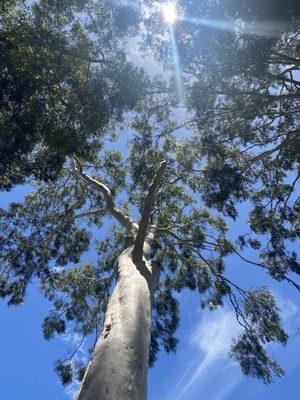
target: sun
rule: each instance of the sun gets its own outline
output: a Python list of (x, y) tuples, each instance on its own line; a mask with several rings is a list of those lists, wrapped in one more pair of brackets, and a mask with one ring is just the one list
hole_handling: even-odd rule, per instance
[(162, 6), (162, 10), (165, 22), (169, 24), (174, 24), (176, 21), (178, 17), (175, 3), (168, 3), (163, 5)]

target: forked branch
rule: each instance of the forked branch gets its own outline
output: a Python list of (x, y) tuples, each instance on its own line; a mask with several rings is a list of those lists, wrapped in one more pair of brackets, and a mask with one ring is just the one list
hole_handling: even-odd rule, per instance
[(167, 165), (167, 161), (163, 161), (160, 165), (155, 175), (151, 184), (148, 192), (144, 201), (143, 209), (138, 231), (135, 241), (133, 252), (133, 258), (137, 260), (142, 259), (145, 240), (147, 235), (147, 231), (149, 226), (150, 218), (154, 203), (155, 199), (155, 195), (161, 183), (162, 178), (165, 172)]
[(116, 208), (112, 194), (110, 190), (106, 185), (91, 177), (84, 172), (80, 163), (78, 159), (74, 156), (72, 157), (73, 167), (73, 173), (80, 179), (86, 182), (90, 186), (94, 187), (98, 191), (99, 191), (103, 194), (106, 201), (106, 207), (110, 214), (124, 227), (131, 232), (136, 232), (138, 228), (137, 224), (133, 222), (130, 218), (118, 209)]
[(250, 161), (251, 164), (262, 160), (266, 157), (270, 155), (271, 155), (277, 151), (278, 151), (285, 147), (292, 142), (296, 140), (298, 140), (300, 133), (300, 129), (296, 129), (296, 130), (289, 132), (288, 136), (278, 145), (275, 147), (262, 153), (257, 156), (253, 157)]

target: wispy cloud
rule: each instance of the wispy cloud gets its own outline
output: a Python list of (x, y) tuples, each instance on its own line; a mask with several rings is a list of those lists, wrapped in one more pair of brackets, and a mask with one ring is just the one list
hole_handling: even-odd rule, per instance
[[(62, 335), (62, 340), (69, 345), (71, 345), (71, 349), (70, 353), (78, 348), (77, 352), (72, 359), (72, 362), (80, 361), (84, 364), (87, 364), (90, 358), (89, 353), (87, 350), (86, 340), (82, 340), (82, 335), (69, 331), (66, 334)], [(75, 381), (65, 389), (67, 394), (71, 400), (75, 400), (81, 384), (77, 381)]]
[[(230, 347), (233, 338), (238, 336), (241, 327), (237, 324), (234, 312), (227, 308), (214, 312), (205, 312), (203, 317), (194, 325), (193, 332), (190, 336), (188, 343), (184, 344), (186, 348), (185, 367), (181, 366), (181, 368), (185, 372), (170, 393), (162, 400), (195, 400), (199, 398), (208, 398), (211, 400), (227, 400), (232, 397), (233, 392), (238, 389), (241, 384), (246, 385), (249, 390), (245, 396), (251, 398), (251, 393), (253, 394), (267, 390), (265, 386), (258, 384), (258, 381), (253, 381), (248, 379), (244, 379), (239, 366), (227, 357)], [(284, 325), (289, 333), (295, 333), (295, 328), (299, 322), (299, 308), (292, 300), (283, 297), (278, 293), (274, 293), (277, 299)], [(272, 346), (271, 352), (276, 349), (276, 354), (285, 354), (285, 358), (289, 360), (296, 339), (294, 334), (288, 349), (282, 349), (281, 346)]]
[[(190, 399), (194, 392), (203, 389), (208, 379), (210, 380), (219, 373), (220, 368), (227, 369), (228, 374), (232, 375), (233, 369), (235, 369), (235, 364), (228, 360), (228, 353), (232, 339), (239, 333), (239, 327), (235, 319), (234, 313), (226, 309), (210, 313), (205, 313), (204, 316), (196, 326), (193, 334), (190, 339), (190, 344), (192, 347), (193, 357), (189, 362), (190, 366), (184, 375), (169, 395), (166, 400), (175, 400)], [(237, 377), (233, 377), (230, 381), (230, 385), (226, 385), (226, 388), (217, 391), (213, 400), (223, 400), (238, 382)], [(195, 366), (194, 360), (198, 360)]]
[(283, 323), (289, 334), (294, 333), (295, 329), (299, 326), (300, 320), (299, 308), (291, 299), (282, 297), (281, 293), (274, 292), (274, 294), (277, 300), (277, 304), (281, 311), (280, 313), (282, 318)]
[[(227, 357), (233, 337), (239, 336), (240, 328), (236, 321), (233, 311), (226, 307), (214, 312), (203, 312), (200, 319), (192, 326), (189, 335), (184, 344), (184, 360), (178, 360), (182, 375), (168, 395), (160, 400), (196, 400), (205, 398), (211, 400), (228, 400), (232, 395), (242, 384), (247, 386), (247, 391), (244, 398), (257, 398), (258, 393), (263, 394), (266, 386), (259, 385), (256, 380), (254, 385), (248, 380), (244, 380), (239, 366)], [(292, 300), (282, 297), (279, 293), (275, 293), (281, 312), (283, 322), (290, 334), (295, 332), (299, 322), (299, 308)], [(69, 333), (64, 336), (63, 340), (75, 347), (80, 343), (81, 338), (79, 334)], [(67, 393), (71, 399), (75, 399), (78, 392), (79, 386), (75, 384), (67, 388)], [(290, 359), (290, 353), (295, 351), (295, 347), (292, 342), (292, 347), (283, 350), (278, 345), (278, 352), (285, 351), (286, 357)], [(87, 360), (89, 356), (84, 344), (77, 357)], [(295, 367), (299, 364), (295, 362)]]
[(217, 311), (205, 313), (191, 338), (191, 343), (196, 344), (205, 355), (212, 359), (226, 356), (230, 347), (231, 339), (240, 331), (233, 312), (226, 309), (221, 309)]

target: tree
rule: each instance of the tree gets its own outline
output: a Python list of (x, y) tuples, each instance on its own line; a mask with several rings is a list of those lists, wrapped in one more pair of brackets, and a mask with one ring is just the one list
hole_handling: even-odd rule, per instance
[[(182, 174), (184, 181), (193, 181), (193, 189), (199, 192), (208, 207), (212, 207), (234, 219), (238, 217), (238, 204), (248, 200), (252, 205), (249, 222), (252, 233), (258, 239), (265, 236), (269, 244), (259, 253), (263, 263), (269, 264), (268, 271), (273, 278), (280, 281), (286, 278), (289, 272), (300, 273), (300, 265), (295, 252), (291, 250), (290, 242), (299, 239), (300, 198), (297, 194), (300, 175), (299, 163), (300, 129), (299, 111), (300, 99), (300, 84), (299, 77), (300, 61), (299, 30), (300, 10), (298, 1), (264, 1), (254, 2), (230, 0), (222, 1), (183, 1), (177, 2), (179, 16), (172, 32), (179, 56), (185, 95), (185, 104), (191, 112), (186, 117), (185, 126), (194, 131), (192, 147), (198, 150), (193, 165), (189, 165)], [(154, 13), (152, 20), (146, 21), (147, 29), (143, 47), (155, 53), (157, 58), (167, 65), (171, 65), (174, 50), (161, 34), (164, 27), (161, 17)], [(242, 247), (249, 241), (243, 234), (239, 239)], [(256, 248), (260, 244), (255, 241), (252, 245)]]
[(133, 109), (143, 94), (143, 88), (147, 86), (142, 72), (135, 67), (127, 60), (124, 48), (128, 39), (135, 34), (139, 19), (138, 10), (129, 10), (124, 6), (104, 1), (60, 1), (44, 0), (33, 2), (17, 0), (0, 3), (0, 44), (1, 48), (0, 69), (1, 73), (0, 84), (1, 89), (0, 112), (0, 140), (1, 156), (0, 172), (1, 176), (0, 189), (7, 190), (33, 176), (48, 181), (55, 178), (61, 169), (67, 155), (75, 151), (86, 160), (90, 158), (106, 136), (109, 127), (111, 133), (113, 124), (121, 120), (124, 114)]
[[(236, 169), (236, 164), (216, 164), (215, 175), (212, 174), (214, 164), (224, 152), (225, 162), (231, 154), (225, 145), (215, 147), (216, 152), (196, 134), (183, 141), (175, 133), (179, 125), (171, 119), (175, 103), (173, 89), (160, 83), (139, 105), (131, 124), (133, 131), (129, 156), (95, 147), (96, 152), (90, 161), (74, 149), (51, 182), (36, 181), (36, 191), (26, 197), (23, 203), (13, 204), (6, 210), (1, 210), (0, 256), (2, 261), (0, 295), (8, 299), (10, 306), (23, 303), (28, 285), (35, 279), (40, 280), (42, 291), (54, 307), (43, 323), (44, 337), (48, 339), (65, 332), (68, 327), (82, 334), (83, 339), (95, 331), (98, 340), (91, 362), (87, 368), (69, 359), (57, 362), (56, 369), (65, 385), (76, 377), (84, 379), (78, 400), (113, 399), (146, 399), (148, 363), (153, 364), (161, 347), (168, 352), (176, 350), (175, 332), (179, 322), (179, 306), (175, 293), (187, 289), (199, 292), (202, 307), (212, 309), (223, 305), (226, 300), (231, 304), (243, 331), (233, 342), (231, 356), (239, 362), (244, 373), (260, 378), (267, 384), (284, 372), (266, 353), (266, 344), (276, 341), (285, 344), (288, 336), (283, 329), (275, 299), (266, 287), (250, 290), (239, 287), (237, 283), (229, 279), (226, 272), (226, 256), (233, 254), (239, 259), (246, 260), (240, 249), (245, 244), (245, 238), (240, 238), (238, 245), (229, 240), (225, 214), (234, 216), (232, 198), (246, 198), (243, 178)], [(94, 245), (99, 257), (97, 264), (80, 261)], [(280, 278), (299, 288), (291, 273), (299, 271), (296, 267), (287, 269)], [(245, 261), (271, 272), (270, 258), (259, 261)], [(215, 127), (205, 122), (203, 135), (214, 132)], [(247, 240), (253, 248), (259, 248), (255, 235)], [(216, 206), (225, 216), (215, 210), (213, 214), (205, 206), (204, 201), (211, 206)], [(223, 193), (227, 186), (229, 191), (227, 198)], [(204, 157), (199, 160), (199, 148)], [(195, 122), (200, 123), (197, 113)], [(229, 103), (228, 113), (233, 109)], [(102, 334), (97, 334), (102, 325)]]
[[(227, 224), (219, 217), (213, 217), (174, 176), (188, 159), (183, 156), (184, 148), (170, 137), (169, 143), (159, 148), (152, 144), (151, 133), (143, 126), (143, 134), (136, 135), (131, 154), (131, 165), (124, 171), (124, 162), (118, 154), (108, 154), (87, 174), (84, 166), (75, 155), (67, 170), (55, 183), (44, 184), (34, 193), (28, 196), (23, 204), (12, 204), (9, 210), (1, 212), (1, 246), (2, 269), (1, 296), (9, 298), (9, 305), (17, 305), (23, 302), (27, 287), (33, 279), (40, 278), (45, 296), (53, 303), (53, 310), (43, 323), (44, 334), (47, 339), (64, 332), (68, 324), (85, 338), (103, 323), (103, 329), (83, 381), (79, 399), (121, 399), (146, 398), (146, 379), (149, 360), (153, 363), (161, 346), (174, 352), (177, 342), (174, 334), (179, 321), (178, 303), (173, 294), (187, 288), (200, 291), (202, 307), (217, 308), (228, 297), (244, 331), (232, 346), (232, 356), (238, 360), (246, 374), (262, 378), (267, 384), (283, 371), (265, 352), (264, 344), (274, 341), (285, 343), (288, 337), (281, 326), (275, 299), (265, 287), (249, 292), (225, 277), (225, 257), (230, 253), (240, 254), (226, 236)], [(79, 264), (81, 255), (89, 250), (103, 222), (107, 222), (105, 215), (112, 217), (118, 225), (107, 229), (107, 236), (96, 243), (99, 259), (98, 265)], [(59, 361), (56, 367), (64, 383), (69, 383), (73, 377), (83, 374), (83, 366), (72, 364), (71, 360)], [(130, 177), (126, 211), (119, 211), (114, 200), (117, 191), (126, 189), (125, 171)], [(141, 216), (136, 224), (129, 215), (129, 208), (138, 207)], [(90, 222), (82, 227), (78, 222), (85, 217)], [(109, 190), (108, 183), (114, 183)], [(162, 158), (168, 155), (167, 162)]]

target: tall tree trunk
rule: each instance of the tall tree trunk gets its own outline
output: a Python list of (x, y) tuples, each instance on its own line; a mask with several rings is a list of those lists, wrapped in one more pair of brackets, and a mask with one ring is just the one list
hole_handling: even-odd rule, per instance
[(151, 330), (151, 315), (153, 286), (157, 276), (157, 268), (153, 266), (148, 261), (134, 262), (132, 258), (132, 248), (129, 248), (122, 253), (117, 262), (118, 272), (118, 279), (113, 293), (109, 302), (105, 318), (103, 331), (97, 343), (90, 363), (84, 378), (83, 383), (77, 398), (79, 400), (147, 400), (147, 378), (149, 358), (149, 350)]

